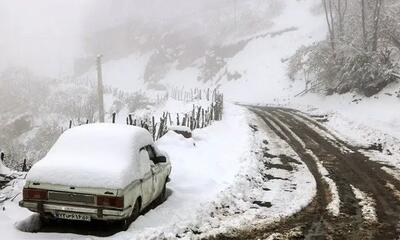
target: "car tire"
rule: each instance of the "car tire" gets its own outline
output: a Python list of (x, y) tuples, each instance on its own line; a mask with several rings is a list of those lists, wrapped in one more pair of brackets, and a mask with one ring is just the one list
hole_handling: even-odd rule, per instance
[(163, 203), (166, 199), (166, 182), (165, 182), (162, 190), (157, 200), (157, 203), (158, 205)]
[(132, 222), (136, 220), (140, 215), (141, 207), (140, 199), (137, 199), (132, 210), (131, 215), (127, 218), (121, 221), (121, 226), (123, 230), (124, 231), (128, 230), (128, 229)]
[(40, 214), (39, 218), (40, 220), (41, 225), (44, 226), (49, 225), (51, 223), (52, 219), (50, 217), (43, 215), (45, 214)]
[(135, 202), (132, 212), (131, 216), (130, 217), (132, 220), (132, 222), (136, 220), (140, 215), (141, 209), (141, 203), (140, 199), (137, 199)]

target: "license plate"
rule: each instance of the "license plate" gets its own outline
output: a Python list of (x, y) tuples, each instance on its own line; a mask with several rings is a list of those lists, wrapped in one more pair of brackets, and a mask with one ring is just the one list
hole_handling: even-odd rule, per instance
[(87, 215), (76, 213), (60, 212), (56, 212), (56, 217), (60, 219), (70, 220), (83, 221), (91, 221), (91, 219), (89, 215)]

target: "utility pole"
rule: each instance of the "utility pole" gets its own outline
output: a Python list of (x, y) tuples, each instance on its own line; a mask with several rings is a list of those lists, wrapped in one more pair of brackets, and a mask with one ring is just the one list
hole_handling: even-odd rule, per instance
[(235, 28), (237, 28), (237, 0), (234, 0), (234, 20)]
[(96, 61), (97, 63), (97, 71), (98, 89), (98, 98), (99, 116), (99, 121), (100, 123), (104, 123), (105, 119), (104, 118), (104, 100), (103, 96), (104, 92), (103, 90), (102, 71), (102, 64), (101, 59), (102, 61), (102, 56), (100, 53), (97, 57)]

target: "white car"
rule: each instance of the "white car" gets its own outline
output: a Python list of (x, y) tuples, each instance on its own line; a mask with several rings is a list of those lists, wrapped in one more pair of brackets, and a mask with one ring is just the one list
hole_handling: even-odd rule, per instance
[(45, 157), (34, 165), (27, 175), (27, 180), (23, 190), (23, 199), (19, 205), (34, 212), (38, 212), (45, 220), (55, 218), (84, 221), (99, 220), (120, 220), (126, 226), (140, 215), (141, 211), (151, 204), (154, 200), (164, 200), (166, 193), (166, 186), (171, 170), (171, 166), (167, 155), (159, 151), (147, 130), (133, 126), (113, 124), (89, 124), (70, 129), (63, 133)]

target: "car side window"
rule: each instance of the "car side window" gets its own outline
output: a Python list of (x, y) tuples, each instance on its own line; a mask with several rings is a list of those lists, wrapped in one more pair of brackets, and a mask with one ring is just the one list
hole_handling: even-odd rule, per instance
[(141, 149), (139, 153), (140, 163), (142, 167), (144, 172), (141, 174), (145, 174), (150, 171), (150, 167), (151, 163), (148, 152), (147, 153), (146, 149)]
[(147, 146), (145, 147), (147, 148), (145, 148), (148, 153), (150, 160), (152, 160), (154, 162), (156, 159), (156, 157), (154, 149), (149, 145)]

